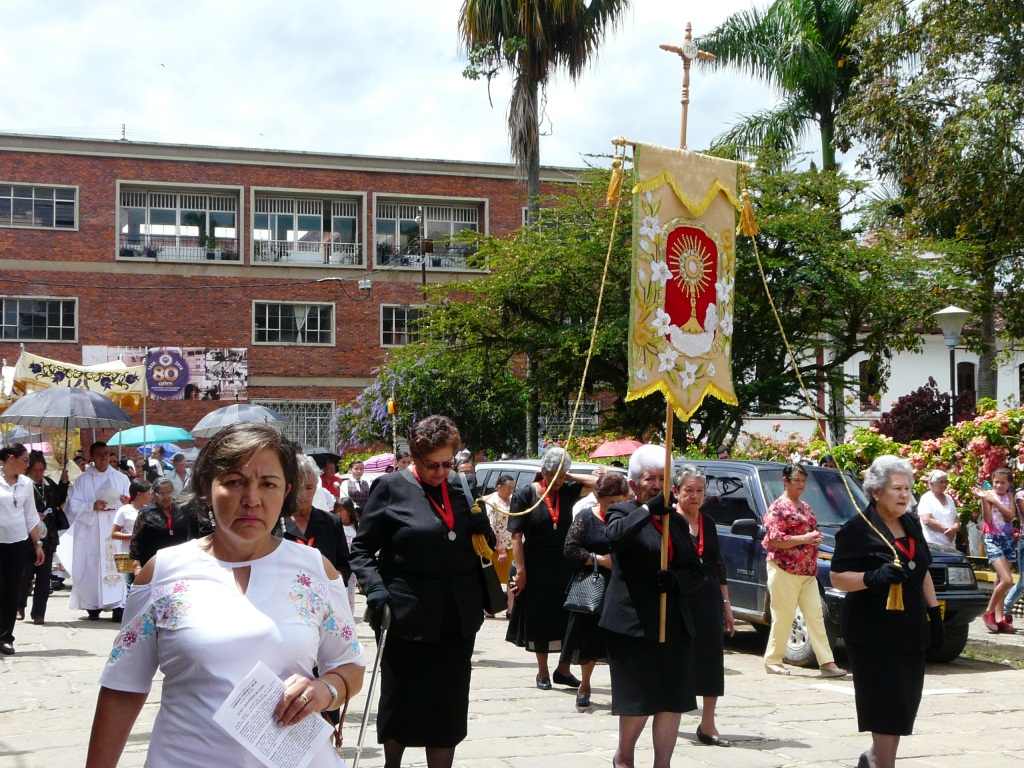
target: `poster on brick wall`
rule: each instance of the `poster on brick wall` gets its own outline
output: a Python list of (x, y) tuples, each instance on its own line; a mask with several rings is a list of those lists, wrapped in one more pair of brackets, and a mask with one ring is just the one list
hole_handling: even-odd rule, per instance
[(247, 400), (248, 365), (246, 348), (220, 348), (174, 347), (150, 348), (148, 358), (144, 347), (120, 347), (96, 345), (83, 347), (83, 365), (92, 365), (120, 360), (130, 366), (145, 365), (148, 391), (152, 400), (225, 400), (230, 402)]

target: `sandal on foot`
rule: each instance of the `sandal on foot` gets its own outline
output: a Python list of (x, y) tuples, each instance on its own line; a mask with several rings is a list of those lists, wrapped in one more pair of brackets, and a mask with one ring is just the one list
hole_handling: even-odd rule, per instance
[(790, 675), (790, 670), (781, 664), (765, 664), (765, 669), (766, 673), (774, 675), (782, 675), (786, 676)]

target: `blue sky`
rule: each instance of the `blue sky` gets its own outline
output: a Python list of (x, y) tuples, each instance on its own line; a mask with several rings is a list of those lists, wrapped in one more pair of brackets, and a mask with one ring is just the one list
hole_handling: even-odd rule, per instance
[[(127, 139), (174, 143), (500, 162), (509, 161), (504, 118), (510, 81), (504, 76), (492, 85), (494, 107), (489, 107), (485, 84), (462, 78), (466, 56), (458, 49), (457, 22), (461, 0), (397, 0), (388, 4), (351, 0), (236, 1), (0, 0), (0, 69), (7, 74), (0, 86), (0, 131), (117, 139), (124, 123)], [(678, 142), (682, 66), (677, 56), (658, 50), (659, 43), (681, 43), (686, 21), (693, 22), (695, 36), (710, 29), (734, 11), (751, 7), (749, 0), (722, 0), (712, 3), (683, 0), (634, 0), (633, 8), (607, 40), (596, 63), (574, 84), (557, 76), (548, 89), (541, 157), (544, 165), (582, 165), (584, 155), (608, 153), (613, 135), (671, 146)], [(695, 70), (692, 76), (689, 147), (701, 149), (738, 115), (770, 107), (776, 96), (762, 85), (738, 74), (702, 72)]]

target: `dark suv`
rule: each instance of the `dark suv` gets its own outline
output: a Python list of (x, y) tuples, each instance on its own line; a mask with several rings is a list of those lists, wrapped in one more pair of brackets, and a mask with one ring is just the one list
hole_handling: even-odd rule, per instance
[[(765, 633), (770, 623), (768, 602), (766, 556), (761, 544), (764, 534), (762, 523), (770, 503), (783, 493), (782, 463), (721, 460), (696, 460), (691, 462), (704, 470), (707, 477), (707, 496), (702, 510), (716, 523), (729, 584), (730, 599), (735, 617), (749, 622)], [(929, 569), (944, 616), (947, 640), (939, 650), (928, 655), (930, 661), (950, 661), (958, 657), (966, 645), (970, 622), (984, 611), (988, 599), (978, 588), (973, 570), (964, 556), (953, 548), (932, 547), (933, 562)], [(802, 498), (813, 510), (825, 538), (819, 550), (818, 580), (823, 602), (826, 629), (833, 647), (839, 638), (839, 612), (845, 593), (831, 586), (830, 565), (837, 530), (857, 513), (838, 470), (808, 466), (808, 483)], [(787, 661), (797, 665), (811, 664), (815, 661), (802, 615), (798, 612), (787, 647)], [(853, 474), (846, 473), (858, 507), (863, 509), (869, 499)]]

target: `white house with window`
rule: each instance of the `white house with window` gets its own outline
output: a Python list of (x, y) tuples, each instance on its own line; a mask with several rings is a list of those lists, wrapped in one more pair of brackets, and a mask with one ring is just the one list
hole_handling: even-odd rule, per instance
[[(857, 426), (868, 426), (884, 412), (889, 410), (897, 399), (926, 385), (929, 377), (933, 378), (941, 392), (948, 393), (950, 389), (949, 351), (940, 333), (924, 335), (921, 351), (915, 353), (905, 352), (894, 354), (891, 361), (889, 378), (881, 388), (873, 364), (864, 355), (857, 356), (846, 363), (845, 372), (859, 381), (858, 390), (847, 392), (845, 409), (849, 423), (848, 432)], [(997, 399), (1001, 407), (1024, 403), (1024, 353), (1015, 353), (1006, 358), (997, 354)], [(779, 431), (783, 433), (796, 432), (805, 436), (811, 435), (817, 423), (809, 416), (801, 418), (781, 414), (746, 419), (744, 431), (761, 434), (771, 434), (775, 423), (780, 424)], [(978, 377), (978, 355), (959, 346), (955, 353), (957, 393), (976, 389)], [(999, 344), (999, 352), (1003, 351), (1004, 345)]]

